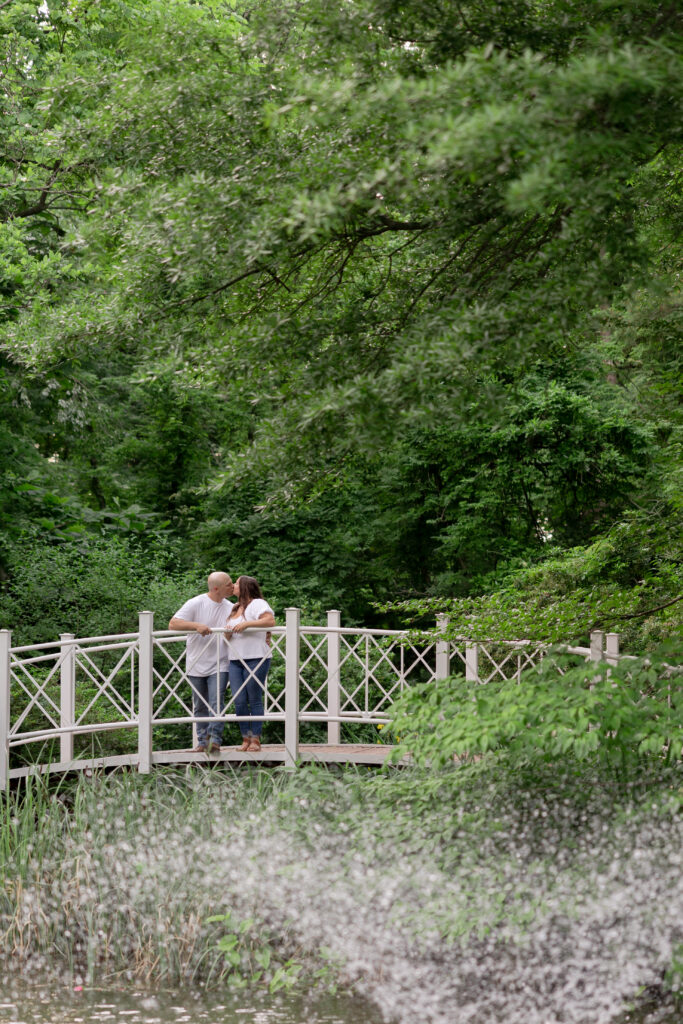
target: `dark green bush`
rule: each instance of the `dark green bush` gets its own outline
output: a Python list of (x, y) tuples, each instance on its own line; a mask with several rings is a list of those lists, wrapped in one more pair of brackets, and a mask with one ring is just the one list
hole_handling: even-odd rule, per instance
[(87, 543), (55, 545), (32, 542), (14, 550), (11, 580), (0, 595), (0, 627), (13, 630), (13, 643), (37, 643), (56, 639), (60, 633), (69, 632), (82, 637), (137, 631), (139, 610), (154, 610), (156, 628), (165, 628), (170, 617), (189, 596), (200, 591), (206, 585), (202, 573), (174, 570), (174, 551), (161, 545), (151, 546), (114, 537), (92, 539)]

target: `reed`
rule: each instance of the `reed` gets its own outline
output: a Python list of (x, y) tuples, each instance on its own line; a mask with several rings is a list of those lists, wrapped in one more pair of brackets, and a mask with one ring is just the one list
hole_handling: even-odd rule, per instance
[[(238, 819), (259, 809), (282, 781), (277, 773), (257, 772), (245, 779), (233, 771), (192, 771), (162, 771), (148, 777), (129, 772), (54, 784), (38, 776), (29, 777), (19, 790), (7, 793), (1, 805), (0, 838), (2, 853), (0, 908), (5, 970), (26, 969), (27, 965), (49, 974), (85, 981), (123, 976), (146, 982), (220, 982), (230, 975), (236, 985), (252, 979), (267, 947), (274, 968), (259, 975), (267, 981), (291, 958), (278, 956), (280, 941), (262, 928), (259, 933), (225, 913), (225, 866), (221, 846), (227, 851)], [(226, 926), (234, 925), (240, 959), (226, 956)]]

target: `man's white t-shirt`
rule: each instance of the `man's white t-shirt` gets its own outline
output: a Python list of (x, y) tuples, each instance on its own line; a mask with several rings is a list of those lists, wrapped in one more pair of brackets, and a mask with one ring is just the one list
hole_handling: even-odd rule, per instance
[[(272, 653), (266, 641), (267, 629), (256, 629), (250, 628), (242, 632), (235, 634), (228, 640), (229, 656), (233, 659), (238, 660), (271, 658)], [(246, 607), (244, 612), (231, 619), (228, 624), (228, 630), (238, 623), (246, 621), (253, 622), (257, 620), (266, 612), (274, 613), (269, 604), (263, 599), (255, 598)]]
[[(187, 635), (186, 662), (186, 670), (188, 675), (204, 677), (215, 673), (228, 671), (229, 655), (227, 644), (223, 633), (210, 634), (205, 637), (194, 631)], [(225, 628), (227, 619), (234, 605), (225, 598), (218, 602), (212, 600), (207, 593), (189, 599), (176, 613), (174, 617), (194, 622), (202, 623), (208, 626)]]

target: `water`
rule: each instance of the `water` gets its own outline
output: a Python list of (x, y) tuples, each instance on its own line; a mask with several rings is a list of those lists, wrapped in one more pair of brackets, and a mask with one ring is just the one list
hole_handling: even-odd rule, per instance
[(308, 1000), (299, 995), (247, 997), (229, 997), (188, 990), (172, 992), (127, 991), (94, 989), (72, 992), (14, 985), (11, 993), (0, 996), (0, 1024), (136, 1024), (359, 1024), (381, 1024), (382, 1018), (378, 1010), (363, 1000), (342, 996), (321, 996)]
[[(385, 1019), (378, 1008), (362, 999), (341, 995), (307, 999), (299, 995), (268, 997), (233, 998), (195, 991), (157, 992), (90, 989), (71, 993), (14, 985), (12, 991), (0, 997), (0, 1024), (142, 1024), (361, 1024), (385, 1024)], [(682, 1015), (670, 1002), (623, 1014), (616, 1024), (681, 1024)]]

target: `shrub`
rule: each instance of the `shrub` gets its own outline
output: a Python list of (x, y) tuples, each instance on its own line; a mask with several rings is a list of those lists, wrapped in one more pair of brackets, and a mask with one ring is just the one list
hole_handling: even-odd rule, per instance
[(199, 573), (173, 571), (174, 551), (159, 544), (153, 547), (115, 537), (93, 539), (84, 547), (82, 543), (57, 545), (32, 542), (14, 550), (11, 581), (0, 595), (0, 627), (13, 629), (13, 643), (37, 643), (56, 639), (61, 632), (70, 632), (78, 636), (94, 636), (136, 631), (139, 611), (149, 608), (155, 612), (155, 626), (165, 628), (169, 618), (186, 599), (203, 588), (205, 581)]
[(458, 757), (477, 755), (503, 748), (524, 759), (556, 759), (570, 756), (581, 760), (593, 756), (619, 768), (652, 755), (673, 762), (681, 757), (683, 746), (683, 670), (680, 666), (680, 648), (664, 645), (646, 659), (621, 659), (616, 668), (603, 663), (587, 665), (583, 658), (551, 651), (536, 668), (523, 673), (519, 681), (509, 680), (475, 686), (459, 677), (410, 689), (393, 705), (392, 730), (401, 738), (397, 757), (409, 751), (417, 761), (439, 767)]

